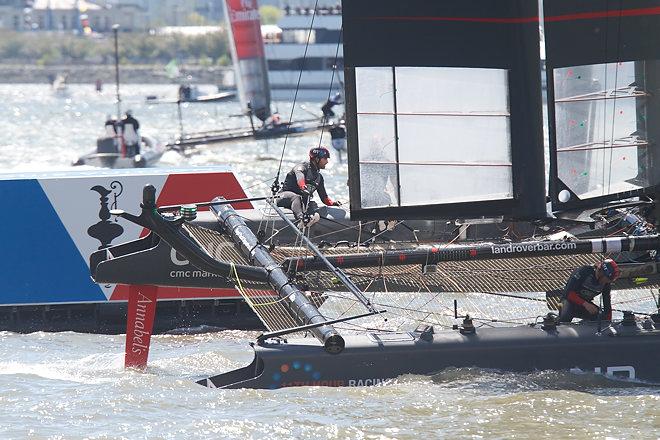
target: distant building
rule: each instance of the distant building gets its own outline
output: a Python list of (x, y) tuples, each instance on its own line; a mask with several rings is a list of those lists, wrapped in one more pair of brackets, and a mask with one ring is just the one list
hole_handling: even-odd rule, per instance
[(28, 4), (23, 0), (0, 0), (0, 29), (11, 30), (22, 30), (30, 27), (30, 18), (25, 16), (24, 11)]
[(314, 2), (297, 1), (283, 6), (284, 13), (276, 27), (262, 27), (271, 88), (273, 95), (276, 99), (293, 100), (293, 92), (298, 88), (298, 92), (313, 99), (341, 91), (343, 79), (343, 50), (341, 34), (342, 24), (341, 7), (336, 0), (325, 2), (320, 1), (314, 17)]
[(32, 7), (24, 11), (25, 15), (30, 17), (31, 26), (27, 27), (33, 30), (46, 30), (51, 31), (55, 30), (66, 31), (82, 31), (83, 25), (82, 20), (91, 15), (98, 17), (101, 7), (83, 0), (36, 0), (32, 3)]
[(95, 32), (109, 32), (115, 23), (119, 24), (122, 31), (127, 32), (133, 31), (142, 32), (166, 26), (178, 26), (189, 25), (191, 17), (200, 17), (211, 25), (215, 25), (224, 20), (224, 0), (0, 0), (0, 29), (20, 31), (82, 31), (84, 26), (88, 26)]

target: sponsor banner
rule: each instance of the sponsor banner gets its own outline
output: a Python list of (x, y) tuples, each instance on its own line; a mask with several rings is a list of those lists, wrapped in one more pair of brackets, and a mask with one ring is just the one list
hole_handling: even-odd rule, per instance
[[(5, 230), (3, 241), (7, 262), (0, 267), (0, 276), (3, 281), (3, 293), (0, 305), (100, 302), (110, 299), (126, 300), (126, 293), (113, 284), (98, 285), (91, 280), (89, 269), (89, 255), (95, 251), (138, 238), (145, 233), (142, 228), (121, 218), (115, 218), (110, 215), (111, 209), (121, 209), (135, 214), (139, 213), (143, 186), (153, 184), (157, 190), (157, 204), (164, 205), (208, 201), (220, 195), (230, 198), (247, 197), (235, 175), (226, 167), (166, 171), (157, 169), (137, 170), (100, 170), (92, 172), (46, 173), (31, 175), (0, 175), (0, 201), (9, 214), (4, 220)], [(173, 299), (229, 297), (228, 289), (222, 289), (217, 296), (209, 289), (169, 289), (163, 291), (163, 298)], [(238, 209), (253, 207), (249, 202), (233, 206)]]
[(498, 245), (491, 245), (492, 254), (511, 254), (533, 252), (544, 252), (559, 251), (572, 250), (577, 248), (577, 244), (575, 242), (564, 241), (560, 242), (542, 242), (520, 243), (513, 243)]

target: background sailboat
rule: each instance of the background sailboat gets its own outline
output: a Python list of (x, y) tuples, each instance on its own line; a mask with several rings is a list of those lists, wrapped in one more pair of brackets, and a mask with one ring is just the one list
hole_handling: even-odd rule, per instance
[(181, 149), (200, 144), (225, 142), (251, 138), (258, 139), (267, 139), (297, 135), (318, 130), (324, 126), (320, 117), (295, 121), (288, 121), (278, 114), (273, 115), (269, 82), (257, 0), (225, 0), (225, 11), (230, 47), (233, 59), (238, 93), (243, 114), (249, 119), (250, 128), (229, 129), (187, 134), (173, 143), (172, 148)]
[[(191, 85), (184, 80), (179, 86), (176, 97), (168, 99), (151, 95), (146, 97), (148, 104), (180, 104), (181, 102), (192, 103), (215, 103), (230, 100), (235, 97), (235, 93), (231, 92), (221, 92), (209, 94), (202, 94), (196, 85)], [(182, 79), (180, 70), (175, 59), (172, 59), (165, 67), (165, 71), (168, 78), (173, 81), (181, 81)]]

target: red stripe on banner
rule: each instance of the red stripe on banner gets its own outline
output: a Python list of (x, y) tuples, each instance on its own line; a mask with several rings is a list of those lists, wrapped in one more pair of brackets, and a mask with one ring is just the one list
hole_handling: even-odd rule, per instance
[[(233, 172), (219, 172), (215, 173), (204, 173), (172, 174), (168, 175), (162, 189), (160, 191), (157, 200), (158, 206), (183, 204), (197, 202), (206, 202), (210, 201), (217, 196), (223, 196), (228, 199), (248, 197), (236, 178)], [(250, 209), (254, 206), (249, 202), (242, 202), (231, 205), (236, 209)], [(141, 232), (140, 237), (148, 235), (149, 231), (145, 229)], [(209, 210), (209, 207), (200, 207), (199, 211)]]
[[(157, 203), (158, 206), (210, 201), (217, 196), (223, 196), (228, 199), (241, 198), (247, 197), (243, 189), (232, 172), (217, 172), (219, 173), (185, 174), (170, 174), (167, 178), (163, 187), (158, 196)], [(231, 205), (236, 209), (250, 209), (254, 206), (249, 202), (242, 202)], [(198, 210), (208, 210), (208, 207), (202, 207)]]
[[(539, 16), (527, 17), (513, 17), (511, 18), (503, 17), (433, 17), (425, 16), (391, 17), (384, 16), (382, 17), (366, 17), (367, 20), (396, 21), (435, 21), (458, 22), (492, 23), (511, 24), (528, 23), (539, 22)], [(627, 9), (587, 12), (544, 17), (546, 22), (554, 22), (584, 20), (604, 18), (612, 18), (642, 16), (660, 15), (660, 7), (653, 7), (649, 8)]]
[(156, 286), (151, 286), (139, 285), (130, 287), (129, 292), (125, 354), (125, 367), (142, 369), (146, 368), (156, 308), (157, 294), (158, 290)]

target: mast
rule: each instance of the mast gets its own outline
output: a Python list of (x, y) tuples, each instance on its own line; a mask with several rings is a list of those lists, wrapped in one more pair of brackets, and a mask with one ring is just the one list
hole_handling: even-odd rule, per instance
[(117, 120), (121, 120), (121, 107), (120, 88), (119, 65), (118, 42), (118, 34), (119, 24), (114, 24), (112, 28), (113, 32), (114, 40), (114, 47), (115, 69), (116, 97), (117, 107)]

